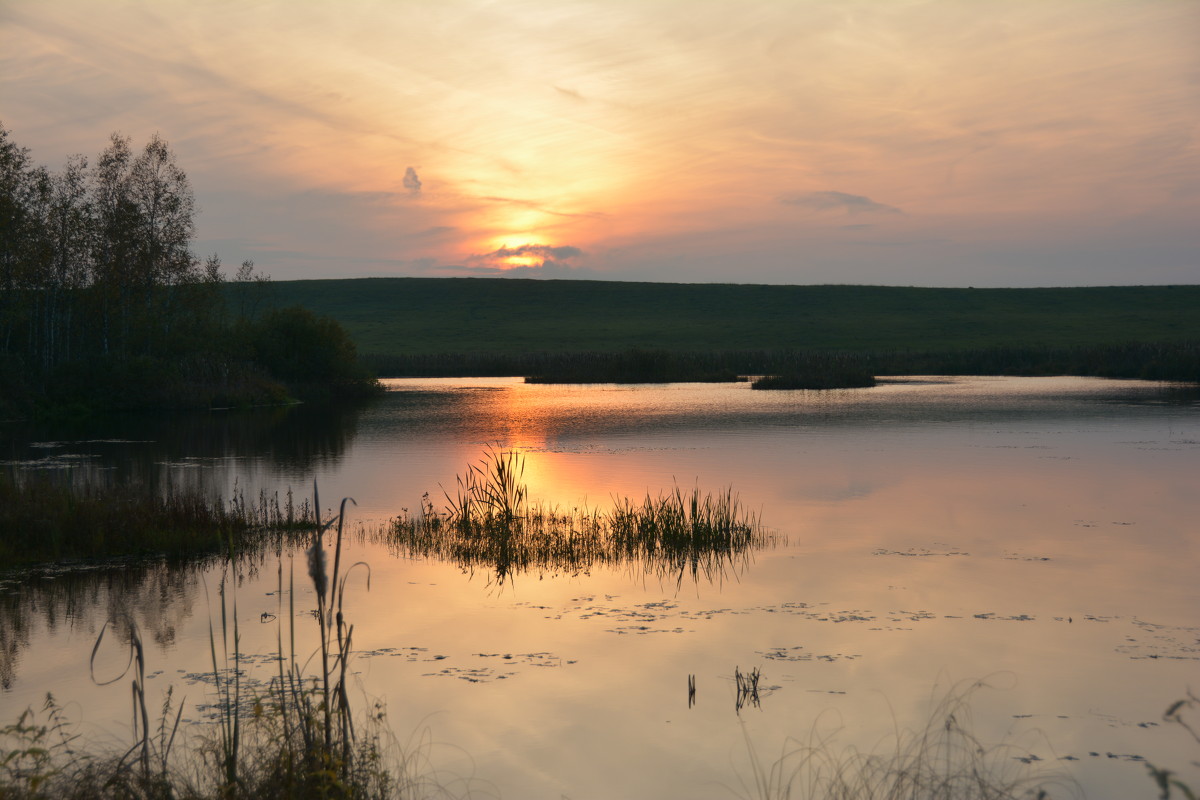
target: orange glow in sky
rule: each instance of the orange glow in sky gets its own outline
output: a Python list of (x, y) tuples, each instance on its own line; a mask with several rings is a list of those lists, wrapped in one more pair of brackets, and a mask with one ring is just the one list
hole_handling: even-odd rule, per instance
[[(197, 252), (219, 251), (227, 264), (250, 258), (277, 278), (365, 275), (490, 275), (502, 269), (522, 276), (793, 283), (844, 282), (934, 285), (1059, 285), (1200, 282), (1200, 141), (1195, 129), (1200, 5), (1167, 0), (984, 4), (947, 0), (912, 3), (799, 0), (493, 3), (475, 0), (395, 4), (374, 2), (209, 4), (133, 0), (95, 15), (83, 0), (5, 4), (0, 16), (0, 95), (5, 98), (3, 123), (40, 164), (99, 151), (113, 130), (143, 139), (156, 131), (171, 143), (195, 187), (200, 208)], [(545, 248), (506, 256), (490, 255), (524, 243)]]

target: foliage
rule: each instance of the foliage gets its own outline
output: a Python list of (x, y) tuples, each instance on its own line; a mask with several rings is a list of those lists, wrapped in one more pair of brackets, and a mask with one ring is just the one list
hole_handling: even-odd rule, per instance
[(236, 329), (245, 351), (253, 362), (263, 367), (268, 373), (309, 397), (319, 396), (323, 399), (342, 396), (360, 396), (375, 391), (375, 379), (358, 363), (355, 345), (340, 325), (331, 318), (318, 316), (303, 307), (293, 307), (270, 310), (259, 320), (245, 322)]
[[(169, 145), (156, 134), (138, 151), (127, 137), (114, 134), (91, 166), (84, 156), (71, 156), (58, 174), (32, 163), (27, 149), (16, 145), (7, 129), (0, 125), (0, 379), (0, 418), (15, 417), (36, 407), (163, 408), (279, 403), (291, 396), (362, 394), (373, 382), (360, 368), (346, 334), (332, 320), (296, 321), (297, 312), (285, 312), (246, 340), (245, 332), (231, 328), (219, 256), (213, 255), (202, 263), (192, 252), (196, 207), (190, 183)], [(247, 261), (236, 276), (237, 319), (253, 326), (269, 280)], [(289, 347), (312, 346), (313, 356), (300, 365), (280, 341), (291, 335), (307, 337)], [(282, 373), (255, 359), (256, 348)]]

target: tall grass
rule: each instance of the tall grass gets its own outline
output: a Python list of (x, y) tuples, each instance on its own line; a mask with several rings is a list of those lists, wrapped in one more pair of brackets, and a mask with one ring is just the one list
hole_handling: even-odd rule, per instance
[(585, 573), (598, 566), (639, 565), (660, 577), (717, 579), (740, 564), (752, 550), (773, 542), (752, 512), (745, 510), (731, 489), (714, 494), (676, 489), (655, 497), (648, 495), (640, 502), (615, 498), (611, 510), (572, 509), (564, 512), (531, 502), (523, 477), (523, 458), (519, 453), (491, 448), (479, 462), (472, 464), (457, 479), (453, 493), (444, 490), (446, 505), (439, 511), (425, 495), (420, 510), (393, 519), (382, 538), (411, 556), (444, 558), (468, 569), (487, 568), (502, 582), (525, 571)]
[[(297, 649), (295, 575), (288, 575), (288, 608), (283, 610), (283, 561), (279, 565), (278, 670), (263, 693), (251, 693), (242, 678), (242, 655), (235, 583), (238, 576), (237, 547), (227, 542), (229, 559), (218, 586), (218, 608), (209, 628), (216, 719), (212, 725), (194, 729), (191, 736), (178, 736), (183, 700), (176, 706), (170, 691), (155, 714), (147, 701), (145, 651), (137, 624), (127, 617), (102, 627), (92, 651), (92, 671), (108, 630), (116, 629), (130, 651), (124, 668), (114, 677), (95, 677), (101, 686), (130, 680), (133, 745), (117, 753), (96, 754), (81, 749), (57, 702), (48, 697), (40, 724), (31, 709), (0, 732), (0, 797), (24, 800), (70, 798), (144, 798), (148, 800), (330, 798), (444, 797), (441, 787), (412, 768), (416, 759), (388, 758), (388, 734), (381, 704), (370, 708), (365, 719), (356, 719), (350, 700), (349, 670), (354, 628), (343, 614), (347, 574), (365, 563), (342, 567), (346, 498), (336, 516), (323, 520), (314, 484), (314, 523), (305, 562), (316, 600), (317, 651), (306, 655)], [(326, 549), (332, 549), (332, 567), (326, 557)]]
[(153, 486), (133, 483), (110, 486), (77, 486), (34, 476), (0, 475), (0, 544), (0, 564), (11, 567), (40, 562), (148, 554), (180, 556), (220, 553), (232, 543), (237, 548), (267, 534), (311, 530), (314, 524), (313, 510), (306, 503), (294, 504), (290, 490), (282, 501), (277, 493), (249, 498), (237, 490), (228, 502), (195, 489), (168, 487), (165, 492)]
[(815, 726), (806, 743), (788, 739), (779, 757), (768, 763), (759, 758), (748, 737), (749, 777), (739, 775), (740, 787), (736, 792), (743, 800), (1020, 800), (1083, 797), (1080, 786), (1059, 772), (1048, 771), (1020, 742), (1008, 741), (993, 744), (979, 740), (972, 731), (970, 699), (974, 693), (987, 685), (986, 681), (976, 681), (934, 698), (924, 727), (915, 730), (898, 728), (876, 751), (864, 752), (852, 747), (836, 748), (835, 733), (819, 732)]
[[(1200, 697), (1189, 690), (1185, 697), (1172, 703), (1163, 713), (1163, 720), (1184, 730), (1194, 742), (1200, 745)], [(1160, 792), (1159, 796), (1160, 800), (1169, 800), (1176, 797), (1186, 800), (1196, 800), (1200, 795), (1200, 786), (1186, 780), (1173, 770), (1149, 763), (1147, 767), (1151, 777)], [(1200, 757), (1192, 761), (1192, 767), (1200, 770)]]
[[(354, 628), (344, 616), (346, 573), (359, 566), (366, 567), (369, 590), (369, 568), (361, 561), (344, 570), (341, 565), (346, 505), (354, 499), (343, 498), (338, 515), (322, 521), (318, 491), (314, 482), (315, 528), (304, 558), (317, 605), (314, 616), (318, 634), (318, 651), (302, 659), (296, 648), (294, 575), (288, 575), (287, 650), (282, 621), (277, 629), (278, 671), (264, 696), (251, 696), (248, 715), (239, 671), (240, 649), (236, 596), (228, 597), (224, 575), (220, 585), (220, 642), (210, 622), (210, 649), (218, 702), (217, 734), (208, 751), (221, 778), (217, 790), (221, 796), (268, 797), (387, 797), (394, 779), (382, 766), (379, 738), (356, 731), (347, 682)], [(332, 570), (326, 557), (325, 535), (334, 530)], [(283, 568), (280, 560), (277, 596), (283, 596)], [(315, 663), (315, 674), (307, 673), (304, 664)], [(253, 724), (249, 742), (243, 726)], [(277, 620), (286, 617), (281, 605)]]

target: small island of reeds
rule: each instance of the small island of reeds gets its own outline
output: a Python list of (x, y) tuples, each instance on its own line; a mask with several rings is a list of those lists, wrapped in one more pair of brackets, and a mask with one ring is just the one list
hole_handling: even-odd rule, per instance
[(742, 564), (751, 551), (775, 541), (729, 488), (719, 493), (685, 492), (679, 488), (637, 501), (617, 497), (609, 511), (582, 509), (559, 511), (531, 503), (522, 479), (523, 457), (515, 451), (492, 450), (457, 479), (455, 493), (446, 492), (446, 506), (439, 511), (426, 496), (419, 512), (394, 518), (382, 536), (408, 556), (442, 558), (470, 570), (482, 568), (493, 572), (498, 583), (524, 572), (581, 574), (600, 566), (638, 566), (661, 578), (717, 580)]

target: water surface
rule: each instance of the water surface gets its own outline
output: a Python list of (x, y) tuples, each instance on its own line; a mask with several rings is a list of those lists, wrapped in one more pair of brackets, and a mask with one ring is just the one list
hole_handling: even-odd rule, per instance
[[(1183, 732), (1161, 724), (1160, 713), (1200, 676), (1200, 581), (1196, 581), (1200, 425), (1195, 400), (1159, 384), (1059, 378), (918, 378), (869, 389), (828, 392), (751, 392), (747, 385), (539, 386), (508, 379), (392, 380), (385, 398), (359, 411), (213, 415), (121, 423), (85, 436), (41, 431), (9, 436), (0, 451), (11, 471), (50, 471), (66, 480), (111, 480), (131, 476), (228, 492), (321, 488), (323, 505), (353, 495), (352, 518), (372, 526), (441, 493), (490, 444), (522, 451), (531, 496), (562, 509), (609, 506), (613, 497), (639, 498), (678, 486), (716, 491), (731, 487), (781, 541), (711, 582), (663, 579), (644, 566), (524, 573), (501, 583), (485, 570), (401, 557), (383, 543), (353, 542), (349, 560), (370, 563), (370, 590), (361, 569), (352, 574), (347, 595), (363, 696), (385, 700), (400, 739), (429, 730), (444, 773), (520, 798), (731, 798), (748, 772), (748, 745), (769, 763), (789, 739), (840, 729), (831, 747), (874, 748), (896, 726), (922, 726), (932, 694), (980, 678), (996, 688), (974, 694), (972, 728), (984, 742), (1006, 740), (1077, 781), (1091, 798), (1152, 796), (1142, 758), (1181, 769), (1197, 754)], [(220, 565), (173, 569), (154, 564), (10, 578), (0, 596), (0, 702), (8, 717), (52, 691), (91, 732), (126, 737), (126, 690), (91, 686), (87, 660), (100, 626), (113, 613), (128, 609), (151, 642), (152, 684), (205, 699), (209, 620), (216, 616)], [(264, 553), (236, 585), (247, 676), (268, 679), (292, 563), (302, 636), (313, 600), (299, 555)], [(761, 707), (735, 708), (734, 670), (763, 672)], [(123, 653), (103, 652), (99, 670), (117, 670)], [(696, 705), (688, 706), (687, 676), (696, 675)]]

